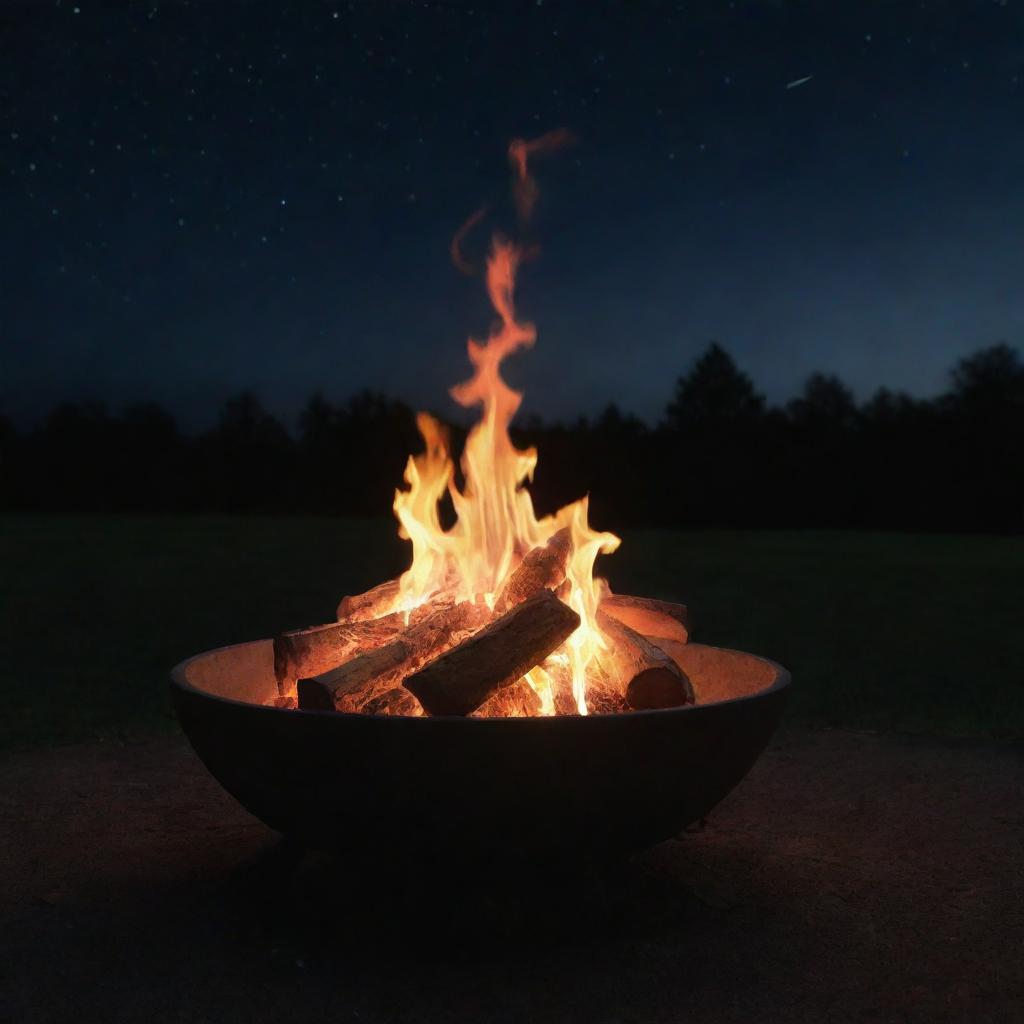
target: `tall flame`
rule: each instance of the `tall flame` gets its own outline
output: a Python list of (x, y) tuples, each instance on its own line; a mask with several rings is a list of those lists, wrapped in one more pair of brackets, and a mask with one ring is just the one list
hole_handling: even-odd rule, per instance
[[(595, 621), (601, 592), (592, 572), (597, 555), (614, 551), (620, 542), (616, 535), (593, 531), (587, 522), (588, 502), (585, 497), (538, 521), (526, 482), (531, 479), (538, 458), (535, 449), (517, 450), (509, 435), (509, 427), (523, 397), (503, 380), (500, 366), (506, 357), (535, 343), (535, 326), (517, 319), (514, 301), (516, 274), (523, 253), (518, 246), (495, 236), (487, 262), (486, 287), (498, 319), (485, 341), (468, 340), (468, 355), (474, 371), (471, 377), (451, 390), (452, 397), (463, 407), (481, 406), (481, 417), (468, 434), (461, 460), (464, 487), (457, 487), (447, 431), (425, 412), (416, 421), (425, 443), (425, 452), (409, 458), (404, 477), (408, 490), (396, 490), (394, 506), (402, 537), (412, 542), (413, 563), (401, 578), (398, 608), (409, 610), (427, 601), (435, 592), (453, 593), (458, 600), (482, 595), (490, 605), (506, 579), (528, 551), (544, 543), (558, 530), (569, 526), (572, 545), (566, 574), (571, 587), (566, 601), (579, 615), (582, 623), (561, 648), (525, 677), (541, 699), (541, 714), (553, 714), (571, 693), (572, 706), (581, 714), (587, 714), (588, 667), (604, 643)], [(537, 194), (527, 167), (528, 154), (566, 141), (563, 133), (550, 133), (531, 143), (518, 140), (510, 146), (510, 160), (516, 174), (517, 200), (524, 196), (527, 214)], [(456, 512), (456, 523), (447, 531), (441, 527), (438, 505), (447, 492)]]

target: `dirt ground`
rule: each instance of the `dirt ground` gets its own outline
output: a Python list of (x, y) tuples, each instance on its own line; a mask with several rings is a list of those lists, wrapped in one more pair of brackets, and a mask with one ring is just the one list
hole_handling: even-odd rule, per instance
[(433, 891), (428, 879), (350, 878), (340, 865), (312, 854), (296, 859), (213, 783), (183, 741), (163, 740), (133, 746), (82, 746), (8, 756), (1, 766), (0, 1019), (4, 1024), (66, 1021), (357, 1022), (453, 1021), (552, 1022), (1014, 1021), (1024, 1020), (1024, 749), (1019, 745), (898, 738), (863, 733), (791, 731), (782, 735), (749, 776), (704, 824), (620, 867), (567, 880), (502, 877), (491, 890)]

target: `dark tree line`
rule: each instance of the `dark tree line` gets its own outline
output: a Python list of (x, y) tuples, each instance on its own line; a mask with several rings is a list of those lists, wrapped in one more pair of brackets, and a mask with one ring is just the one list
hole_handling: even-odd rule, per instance
[[(929, 400), (883, 389), (861, 404), (836, 376), (815, 374), (785, 407), (770, 407), (722, 346), (713, 343), (678, 382), (660, 423), (653, 428), (610, 404), (598, 418), (568, 425), (534, 420), (515, 430), (516, 443), (537, 445), (541, 458), (531, 491), (541, 512), (590, 492), (593, 523), (610, 528), (634, 525), (811, 526), (1018, 531), (1024, 522), (1024, 366), (1016, 349), (1000, 344), (964, 358), (952, 369), (947, 393)], [(0, 416), (0, 508), (8, 512), (175, 513), (309, 513), (369, 516), (387, 514), (408, 454), (420, 449), (412, 409), (383, 396), (364, 393), (338, 405), (317, 394), (307, 403), (294, 436), (249, 393), (227, 401), (214, 428), (197, 437), (185, 436), (161, 406), (141, 403), (113, 416), (99, 403), (63, 403), (30, 433), (21, 433)]]

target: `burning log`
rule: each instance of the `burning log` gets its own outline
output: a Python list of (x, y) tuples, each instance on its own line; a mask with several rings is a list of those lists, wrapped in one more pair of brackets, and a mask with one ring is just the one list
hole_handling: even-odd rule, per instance
[(535, 717), (539, 715), (542, 704), (541, 699), (524, 677), (513, 684), (495, 692), (472, 713), (472, 717)]
[(620, 673), (620, 677), (626, 680), (624, 691), (627, 706), (633, 710), (676, 707), (695, 703), (695, 693), (691, 682), (673, 659), (647, 638), (617, 619), (606, 613), (602, 604), (597, 613), (597, 624), (613, 648), (608, 659)]
[(485, 606), (466, 601), (434, 612), (375, 649), (360, 653), (335, 668), (307, 678), (299, 678), (297, 688), (299, 708), (305, 709), (357, 711), (369, 700), (386, 690), (399, 686), (402, 678), (454, 644), (465, 634), (481, 626), (489, 614)]
[(337, 608), (337, 618), (339, 622), (357, 622), (381, 617), (391, 610), (399, 596), (400, 586), (399, 580), (395, 579), (378, 585), (364, 593), (343, 597)]
[(622, 695), (599, 689), (599, 690), (588, 691), (587, 700), (589, 715), (603, 715), (620, 713), (632, 709), (626, 704)]
[(286, 632), (275, 637), (273, 644), (274, 669), (279, 691), (283, 695), (292, 691), (298, 678), (316, 675), (340, 664), (353, 651), (377, 648), (392, 638), (404, 627), (403, 616), (397, 612), (380, 618), (357, 622), (335, 623)]
[(366, 702), (361, 709), (364, 714), (374, 715), (420, 717), (423, 713), (422, 708), (410, 692), (399, 685), (390, 689)]
[(560, 601), (551, 591), (544, 590), (516, 606), (471, 637), (407, 677), (403, 685), (417, 697), (426, 712), (431, 715), (469, 715), (497, 691), (511, 685), (564, 642), (580, 623), (578, 614)]
[(602, 601), (599, 609), (643, 636), (668, 639), (683, 643), (689, 641), (688, 611), (686, 606), (665, 601), (622, 595), (609, 595)]
[(569, 527), (564, 527), (551, 536), (545, 545), (534, 548), (528, 552), (508, 579), (495, 604), (495, 610), (500, 614), (528, 599), (544, 589), (557, 589), (565, 582), (567, 564), (571, 548), (571, 533)]

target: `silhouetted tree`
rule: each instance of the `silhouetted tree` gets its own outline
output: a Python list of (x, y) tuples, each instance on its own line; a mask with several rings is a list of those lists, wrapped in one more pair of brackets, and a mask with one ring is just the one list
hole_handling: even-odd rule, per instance
[(917, 413), (921, 403), (903, 392), (894, 392), (885, 387), (878, 389), (862, 408), (862, 415), (866, 423), (878, 430), (885, 431), (909, 419)]
[(788, 403), (787, 411), (794, 424), (813, 431), (823, 430), (835, 434), (856, 429), (859, 421), (859, 412), (852, 392), (837, 376), (815, 373), (806, 380), (802, 394)]
[(180, 435), (175, 418), (156, 402), (140, 402), (126, 407), (114, 424), (118, 440), (116, 450), (111, 455), (118, 483), (119, 507), (127, 511), (151, 512), (176, 510), (189, 507), (194, 499), (194, 479), (186, 463), (187, 443)]
[(764, 410), (764, 397), (757, 393), (750, 378), (739, 370), (731, 356), (717, 342), (713, 342), (697, 361), (691, 371), (678, 379), (673, 398), (666, 409), (665, 420), (670, 429), (685, 431), (696, 429), (704, 432), (710, 429), (728, 429), (738, 424), (747, 424), (756, 419)]
[(549, 514), (586, 493), (592, 493), (591, 458), (593, 451), (590, 423), (583, 417), (568, 425), (561, 423), (544, 423), (539, 416), (534, 415), (527, 427), (512, 427), (512, 439), (519, 448), (534, 447), (539, 452), (539, 459), (530, 488), (535, 508), (539, 515)]
[(9, 446), (17, 439), (18, 435), (17, 429), (9, 418), (0, 414), (0, 452), (6, 451)]
[(17, 503), (15, 499), (16, 488), (23, 471), (21, 464), (22, 440), (13, 422), (5, 416), (0, 415), (0, 510), (15, 507)]
[(935, 402), (918, 400), (904, 393), (881, 388), (861, 407), (861, 431), (850, 470), (857, 487), (862, 509), (861, 524), (905, 528), (927, 525), (942, 527), (949, 504), (948, 496), (942, 496), (949, 479), (940, 464), (945, 455), (935, 456), (941, 452), (944, 428)]
[(225, 402), (216, 428), (199, 441), (205, 455), (206, 493), (216, 510), (225, 512), (282, 511), (297, 505), (295, 488), (298, 483), (292, 441), (281, 423), (265, 410), (255, 396), (247, 391)]
[(779, 447), (778, 466), (783, 466), (786, 483), (784, 499), (788, 506), (787, 519), (796, 524), (807, 522), (829, 525), (849, 525), (859, 521), (863, 513), (864, 495), (854, 463), (858, 461), (860, 438), (860, 414), (852, 392), (837, 376), (815, 373), (806, 380), (801, 394), (786, 405), (787, 435)]
[(7, 466), (20, 439), (18, 432), (14, 424), (8, 417), (0, 415), (0, 466)]
[[(785, 409), (770, 408), (722, 346), (713, 343), (678, 381), (663, 421), (654, 431), (613, 403), (594, 419), (550, 424), (535, 416), (512, 432), (518, 446), (537, 446), (541, 457), (531, 488), (538, 513), (545, 514), (589, 492), (594, 525), (614, 529), (629, 525), (869, 526), (882, 528), (1020, 530), (1024, 522), (1024, 477), (1019, 468), (1024, 439), (1024, 366), (1018, 351), (1002, 343), (964, 357), (952, 368), (948, 393), (928, 401), (881, 389), (859, 408), (847, 386), (834, 375), (814, 374)], [(171, 414), (154, 403), (135, 404), (112, 416), (100, 402), (63, 402), (32, 432), (20, 433), (0, 415), (0, 509), (55, 512), (293, 512), (380, 516), (388, 513), (408, 455), (422, 448), (410, 407), (374, 392), (362, 392), (339, 404), (314, 394), (299, 417), (297, 440), (249, 393), (226, 401), (216, 427), (197, 439), (181, 435)], [(455, 459), (464, 443), (464, 429), (451, 427)]]
[(337, 410), (319, 391), (311, 396), (298, 419), (299, 432), (298, 441), (301, 463), (300, 476), (303, 482), (303, 494), (305, 507), (319, 513), (327, 513), (340, 506), (342, 491), (337, 472), (341, 442)]
[(216, 436), (223, 442), (238, 450), (249, 448), (278, 447), (287, 443), (287, 434), (283, 426), (272, 415), (265, 411), (258, 399), (250, 392), (244, 392), (226, 401), (220, 415)]
[(302, 445), (317, 449), (330, 443), (336, 430), (337, 412), (328, 400), (319, 392), (315, 392), (310, 398), (299, 417), (299, 437)]
[(634, 415), (624, 413), (613, 403), (605, 407), (589, 431), (587, 450), (581, 453), (580, 464), (586, 473), (579, 493), (589, 493), (592, 522), (603, 528), (611, 528), (645, 521), (648, 516), (647, 506), (652, 470), (649, 431), (646, 425)]
[(101, 401), (60, 402), (30, 440), (27, 462), (33, 493), (46, 497), (46, 505), (57, 511), (104, 512), (116, 510), (119, 491), (118, 468), (113, 456), (116, 451), (116, 424)]
[(725, 350), (716, 341), (698, 358), (691, 371), (678, 379), (673, 397), (666, 409), (664, 427), (658, 440), (654, 479), (663, 493), (652, 498), (651, 505), (659, 520), (668, 524), (681, 515), (696, 524), (738, 524), (749, 521), (769, 471), (767, 459), (773, 448), (763, 429), (765, 400)]
[(623, 413), (615, 403), (609, 403), (597, 418), (594, 427), (599, 436), (612, 437), (635, 438), (639, 439), (649, 431), (645, 423), (633, 414)]
[(406, 404), (371, 391), (361, 391), (338, 408), (338, 447), (336, 463), (330, 468), (345, 496), (345, 505), (352, 515), (376, 516), (391, 508), (395, 489), (401, 483), (406, 462), (410, 454), (421, 450), (422, 442), (416, 429), (414, 413)]
[(1024, 521), (1024, 476), (1021, 472), (1021, 453), (1024, 448), (1024, 366), (1017, 352), (1005, 344), (997, 344), (959, 360), (951, 374), (952, 392), (941, 401), (945, 429), (942, 441), (946, 454), (946, 476), (956, 482), (949, 499), (955, 521), (981, 529), (994, 527), (1019, 529)]
[(988, 419), (993, 415), (1020, 414), (1024, 409), (1024, 365), (1017, 351), (1003, 342), (977, 352), (958, 361), (951, 373), (952, 391), (951, 400), (962, 408)]

